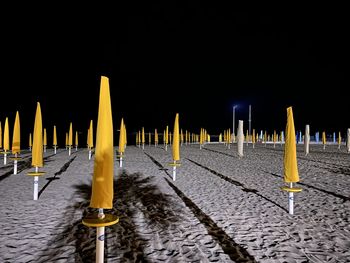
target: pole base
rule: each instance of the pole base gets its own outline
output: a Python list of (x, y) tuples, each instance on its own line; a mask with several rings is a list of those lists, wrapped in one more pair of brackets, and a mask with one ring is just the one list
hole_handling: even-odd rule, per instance
[(282, 187), (281, 186), (281, 190), (289, 192), (300, 192), (303, 190), (300, 188), (293, 188), (295, 187), (291, 188), (286, 186)]
[(32, 176), (41, 176), (45, 174), (46, 173), (42, 171), (40, 172), (28, 172), (27, 175)]
[(119, 222), (119, 217), (115, 215), (109, 214), (105, 214), (105, 218), (101, 219), (98, 217), (98, 213), (94, 213), (86, 216), (82, 219), (82, 223), (86, 226), (91, 227), (103, 227), (113, 225)]

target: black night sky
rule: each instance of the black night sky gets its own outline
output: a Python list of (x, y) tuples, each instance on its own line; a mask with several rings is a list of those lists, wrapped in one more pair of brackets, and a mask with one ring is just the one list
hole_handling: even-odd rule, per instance
[(90, 13), (84, 9), (57, 8), (44, 12), (13, 12), (10, 19), (2, 19), (1, 87), (0, 119), (3, 126), (6, 117), (9, 117), (11, 135), (16, 110), (20, 112), (22, 137), (27, 135), (33, 128), (37, 100), (41, 103), (44, 127), (48, 128), (49, 135), (54, 124), (62, 139), (71, 122), (85, 136), (91, 118), (97, 121), (99, 82), (101, 74), (109, 77), (115, 130), (119, 129), (120, 120), (123, 116), (129, 134), (144, 126), (146, 131), (153, 131), (156, 127), (161, 133), (167, 124), (172, 128), (176, 112), (180, 112), (180, 126), (197, 133), (201, 127), (206, 128), (209, 134), (218, 134), (225, 129), (232, 128), (232, 107), (236, 104), (236, 120), (244, 120), (245, 130), (248, 126), (248, 105), (252, 105), (252, 128), (259, 130), (285, 129), (287, 106), (293, 106), (296, 130), (304, 130), (305, 124), (310, 124), (311, 132), (326, 130), (330, 133), (341, 130), (344, 136), (350, 125), (348, 94), (349, 84), (348, 72), (349, 54), (348, 27), (349, 17), (340, 6), (335, 12), (325, 7), (321, 10), (289, 11), (240, 11), (228, 6), (219, 6), (190, 2), (183, 4), (165, 1), (156, 4), (145, 1), (140, 6), (134, 3), (100, 7), (90, 6)]

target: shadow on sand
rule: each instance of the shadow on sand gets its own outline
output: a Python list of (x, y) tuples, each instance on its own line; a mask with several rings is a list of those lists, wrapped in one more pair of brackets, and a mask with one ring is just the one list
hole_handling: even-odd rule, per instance
[[(119, 215), (119, 222), (115, 225), (105, 228), (105, 259), (114, 260), (121, 262), (151, 262), (144, 253), (145, 243), (145, 237), (139, 234), (143, 224), (147, 224), (146, 232), (166, 231), (170, 224), (180, 219), (178, 214), (175, 214), (171, 207), (173, 201), (166, 195), (161, 192), (155, 184), (152, 184), (152, 177), (145, 177), (140, 174), (127, 174), (124, 170), (122, 173), (114, 183), (114, 199), (113, 210), (105, 209), (105, 213), (111, 213)], [(55, 234), (55, 238), (47, 242), (47, 249), (51, 253), (46, 253), (41, 257), (43, 261), (37, 262), (47, 262), (51, 260), (66, 259), (70, 262), (95, 262), (95, 249), (96, 229), (84, 226), (81, 222), (83, 216), (94, 211), (89, 205), (91, 193), (91, 184), (83, 184), (81, 185), (76, 185), (76, 195), (79, 197), (74, 200), (84, 200), (77, 202), (66, 208), (61, 220), (57, 226), (65, 225), (64, 229)], [(67, 246), (74, 246), (75, 250), (74, 254), (66, 255)], [(142, 213), (144, 220), (140, 220), (140, 213)]]

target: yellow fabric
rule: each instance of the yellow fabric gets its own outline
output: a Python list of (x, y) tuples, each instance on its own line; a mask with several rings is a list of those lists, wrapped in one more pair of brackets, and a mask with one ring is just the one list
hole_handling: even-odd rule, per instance
[(324, 130), (322, 133), (322, 143), (325, 144), (326, 144), (326, 134)]
[(70, 125), (68, 139), (68, 145), (71, 146), (73, 145), (73, 132), (72, 123), (71, 121)]
[(65, 145), (68, 146), (68, 133), (66, 131), (66, 134)]
[(75, 137), (75, 146), (78, 146), (78, 133), (76, 130)]
[(89, 140), (88, 145), (90, 149), (93, 148), (93, 144), (94, 146), (93, 141), (93, 120), (91, 120), (90, 123), (89, 134), (88, 138)]
[(92, 185), (92, 195), (89, 207), (111, 209), (113, 206), (113, 180), (114, 172), (113, 168), (114, 166), (113, 159), (114, 161), (113, 153), (114, 155), (113, 144), (113, 126), (111, 105), (110, 96), (109, 81), (107, 77), (102, 76), (101, 79), (99, 105), (97, 127), (96, 142), (94, 166), (94, 171)]
[(158, 143), (158, 136), (157, 129), (155, 129), (155, 143)]
[(286, 136), (285, 140), (284, 159), (284, 181), (288, 183), (293, 182), (298, 182), (299, 180), (298, 168), (297, 164), (296, 145), (295, 129), (294, 124), (293, 114), (292, 107), (288, 107), (287, 110), (287, 115)]
[(57, 136), (56, 127), (54, 124), (53, 135), (53, 145), (56, 146), (57, 146)]
[(44, 128), (44, 134), (43, 141), (43, 145), (46, 146), (47, 144), (47, 139), (46, 128)]
[(142, 127), (142, 144), (146, 143), (145, 142), (145, 136), (144, 127)]
[(125, 137), (124, 122), (122, 117), (120, 127), (119, 141), (119, 145), (118, 152), (120, 153), (124, 153), (125, 147)]
[(32, 156), (32, 166), (35, 167), (43, 167), (43, 143), (42, 141), (43, 137), (42, 132), (43, 134), (42, 125), (42, 119), (40, 103), (38, 102), (37, 101), (37, 106), (35, 118), (34, 129), (33, 139)]
[(168, 134), (169, 134), (168, 130), (168, 126), (166, 126), (165, 137), (165, 144), (168, 144), (169, 140), (168, 142)]
[(173, 134), (173, 139), (172, 150), (173, 160), (175, 161), (179, 161), (180, 159), (180, 149), (179, 143), (180, 145), (179, 124), (179, 115), (177, 112), (175, 119)]
[(20, 122), (19, 113), (17, 110), (16, 114), (14, 128), (13, 132), (12, 149), (12, 154), (15, 154), (20, 152)]
[(4, 143), (3, 147), (5, 152), (7, 152), (9, 149), (10, 148), (9, 143), (9, 131), (8, 118), (6, 117), (4, 129)]
[(338, 135), (338, 143), (340, 146), (341, 142), (341, 132), (339, 132)]
[(253, 129), (252, 132), (252, 143), (254, 144), (256, 141), (255, 129)]

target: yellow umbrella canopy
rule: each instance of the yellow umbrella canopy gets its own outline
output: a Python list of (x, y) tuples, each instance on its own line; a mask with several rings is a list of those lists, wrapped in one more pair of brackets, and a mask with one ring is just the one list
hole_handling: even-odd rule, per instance
[(145, 142), (145, 136), (144, 127), (142, 127), (142, 138), (141, 141), (143, 145)]
[(32, 156), (32, 166), (37, 167), (43, 167), (43, 143), (42, 141), (43, 137), (42, 132), (43, 134), (42, 127), (42, 119), (40, 103), (38, 102), (37, 101), (37, 106), (35, 118), (34, 129), (33, 139)]
[(78, 131), (76, 131), (75, 136), (75, 146), (78, 146)]
[(168, 125), (166, 126), (165, 137), (165, 144), (168, 144), (169, 143), (168, 139), (169, 133), (168, 129)]
[(15, 154), (20, 152), (20, 122), (19, 113), (17, 110), (15, 120), (13, 133), (12, 148), (12, 154)]
[(94, 171), (92, 183), (92, 195), (90, 203), (90, 207), (95, 208), (100, 208), (111, 209), (113, 206), (113, 165), (113, 126), (111, 106), (110, 96), (109, 81), (107, 77), (102, 76), (101, 79), (100, 92), (98, 116), (97, 126), (96, 143), (94, 166)]
[(5, 152), (7, 152), (9, 149), (10, 148), (9, 143), (9, 127), (8, 120), (7, 116), (5, 120), (4, 133), (4, 143), (3, 147)]
[(47, 137), (46, 128), (44, 128), (44, 134), (43, 141), (43, 145), (46, 146), (47, 144)]
[(256, 142), (255, 129), (253, 129), (252, 132), (252, 143), (255, 143)]
[(285, 140), (284, 157), (284, 181), (288, 183), (298, 182), (299, 181), (299, 177), (297, 164), (296, 147), (296, 142), (295, 131), (293, 115), (292, 107), (288, 107), (287, 110), (287, 115), (286, 136)]
[(179, 161), (180, 159), (180, 154), (179, 147), (180, 149), (179, 143), (180, 145), (179, 122), (179, 115), (177, 112), (175, 119), (173, 134), (173, 139), (172, 150), (173, 160), (175, 161)]
[(155, 130), (155, 137), (154, 135), (155, 139), (154, 138), (156, 144), (157, 142), (158, 144), (158, 133), (156, 128)]
[(68, 145), (71, 146), (73, 145), (73, 132), (72, 123), (71, 121), (70, 125), (68, 139)]
[(322, 133), (322, 143), (325, 144), (326, 144), (326, 134), (324, 130)]
[(125, 137), (124, 122), (122, 117), (120, 127), (119, 141), (119, 145), (118, 152), (120, 153), (124, 153), (125, 149)]
[(57, 134), (56, 127), (54, 124), (53, 133), (53, 145), (56, 146), (57, 146)]
[(89, 147), (92, 148), (93, 148), (94, 144), (93, 143), (93, 120), (90, 121), (89, 136)]

